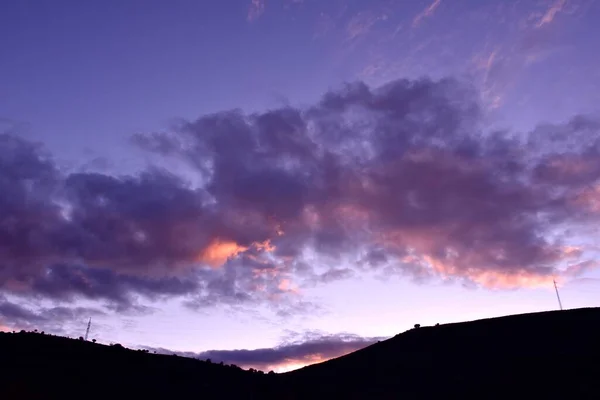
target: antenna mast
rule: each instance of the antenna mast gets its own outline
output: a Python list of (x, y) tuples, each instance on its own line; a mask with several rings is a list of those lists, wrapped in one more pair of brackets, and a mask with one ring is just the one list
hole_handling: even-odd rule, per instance
[(557, 297), (559, 305), (561, 312), (563, 309), (563, 308), (559, 294), (556, 282), (554, 279), (553, 282)]
[(88, 339), (88, 337), (91, 325), (91, 316), (88, 323), (84, 339), (86, 342)]

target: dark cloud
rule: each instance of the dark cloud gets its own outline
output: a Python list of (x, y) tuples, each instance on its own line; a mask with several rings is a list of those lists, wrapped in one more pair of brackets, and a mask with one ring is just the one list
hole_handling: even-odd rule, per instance
[(149, 277), (143, 278), (138, 276), (120, 275), (108, 269), (98, 269), (80, 266), (66, 265), (55, 265), (48, 268), (45, 274), (33, 280), (29, 286), (35, 293), (48, 298), (70, 300), (77, 296), (95, 300), (109, 299), (124, 309), (133, 304), (133, 300), (129, 297), (133, 294), (143, 295), (150, 299), (155, 299), (161, 296), (168, 296), (183, 295), (197, 290), (199, 286), (197, 281), (192, 279), (185, 279), (173, 276), (160, 278)]
[(66, 334), (71, 333), (73, 324), (78, 325), (78, 328), (84, 327), (85, 323), (89, 317), (104, 316), (104, 312), (98, 309), (86, 307), (67, 307), (63, 306), (47, 307), (35, 307), (8, 300), (0, 295), (0, 325), (10, 329), (17, 329), (47, 331), (58, 334)]
[(531, 133), (484, 131), (476, 92), (468, 85), (452, 80), (398, 80), (375, 90), (359, 82), (325, 94), (317, 104), (302, 109), (289, 106), (250, 115), (234, 109), (181, 123), (170, 133), (134, 136), (134, 142), (146, 150), (186, 163), (195, 173), (195, 185), (164, 169), (152, 168), (133, 176), (115, 176), (99, 173), (62, 173), (41, 147), (6, 133), (0, 137), (0, 290), (17, 295), (68, 301), (78, 298), (94, 299), (119, 310), (138, 307), (137, 298), (182, 297), (189, 307), (269, 303), (290, 305), (288, 311), (277, 307), (277, 314), (314, 307), (299, 297), (304, 286), (350, 277), (358, 271), (373, 270), (406, 274), (421, 280), (431, 277), (457, 278), (491, 287), (521, 286), (548, 283), (553, 277), (580, 274), (595, 264), (577, 238), (600, 219), (599, 121), (582, 115), (560, 125), (542, 125)]
[(253, 368), (265, 371), (282, 369), (297, 368), (309, 364), (325, 361), (329, 359), (341, 356), (365, 347), (384, 339), (379, 337), (367, 338), (349, 334), (333, 334), (329, 335), (319, 334), (311, 334), (291, 342), (286, 342), (272, 348), (268, 348), (249, 350), (213, 350), (199, 353), (187, 352), (175, 352), (160, 348), (146, 348), (160, 353), (173, 354), (202, 359), (210, 359), (214, 362), (223, 362), (227, 364), (234, 364), (244, 368)]
[[(336, 260), (355, 255), (368, 264), (395, 264), (397, 269), (421, 276), (425, 273), (469, 279), (490, 286), (513, 286), (540, 283), (561, 272), (562, 263), (581, 261), (582, 252), (548, 235), (566, 224), (580, 224), (583, 209), (589, 216), (590, 194), (583, 200), (583, 190), (596, 182), (600, 174), (595, 161), (599, 129), (595, 120), (580, 116), (561, 126), (543, 126), (528, 134), (482, 131), (475, 92), (469, 87), (449, 79), (435, 82), (424, 79), (418, 81), (400, 80), (374, 90), (359, 82), (326, 94), (317, 106), (302, 110), (286, 108), (253, 115), (232, 112), (209, 115), (181, 127), (166, 146), (163, 135), (153, 148), (178, 151), (181, 158), (190, 160), (205, 177), (207, 193), (225, 209), (224, 214), (251, 215), (262, 229), (249, 230), (234, 225), (232, 240), (261, 242), (268, 238), (276, 248), (274, 254), (297, 261), (305, 247)], [(335, 276), (334, 272), (324, 271), (322, 277)], [(275, 236), (268, 228), (283, 233)]]

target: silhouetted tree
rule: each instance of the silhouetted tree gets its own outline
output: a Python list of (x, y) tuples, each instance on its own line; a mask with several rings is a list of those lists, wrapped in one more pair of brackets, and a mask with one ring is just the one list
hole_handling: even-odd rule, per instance
[(414, 327), (416, 329), (420, 328), (421, 325), (419, 324), (415, 324)]
[(92, 339), (92, 342), (95, 343), (96, 343), (96, 339)]
[(84, 339), (81, 335), (78, 339), (78, 340), (83, 341)]
[(275, 373), (272, 369), (271, 371), (269, 371), (268, 375), (275, 375)]
[(212, 363), (211, 359), (209, 357), (208, 359), (207, 357), (206, 362), (210, 364), (211, 363)]

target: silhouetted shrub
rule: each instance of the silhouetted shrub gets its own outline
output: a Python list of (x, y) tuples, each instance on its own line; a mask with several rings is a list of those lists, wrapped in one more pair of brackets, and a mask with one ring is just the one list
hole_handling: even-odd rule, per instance
[(211, 363), (212, 363), (211, 359), (209, 357), (208, 359), (207, 357), (206, 362), (210, 364)]
[(268, 375), (275, 375), (275, 373), (272, 369), (271, 371), (269, 371)]
[(83, 341), (84, 339), (81, 335), (78, 339), (78, 340)]
[(96, 343), (96, 339), (92, 339), (92, 342), (95, 343)]
[(438, 323), (435, 324), (436, 327), (441, 325)]
[(414, 327), (416, 329), (420, 328), (422, 326), (419, 324), (415, 324)]
[(21, 334), (25, 334), (27, 332), (25, 330), (21, 330), (20, 332)]

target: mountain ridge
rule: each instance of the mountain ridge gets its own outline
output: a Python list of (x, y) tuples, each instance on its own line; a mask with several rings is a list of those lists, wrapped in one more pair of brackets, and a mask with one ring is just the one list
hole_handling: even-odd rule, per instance
[(430, 398), (434, 397), (471, 398), (541, 397), (548, 398), (599, 398), (600, 391), (600, 308), (582, 308), (573, 310), (540, 312), (481, 319), (472, 321), (414, 328), (341, 357), (281, 374), (266, 374), (179, 356), (156, 354), (36, 333), (0, 333), (0, 358), (3, 366), (0, 383), (6, 398), (77, 398), (92, 390), (96, 395), (113, 396), (123, 392), (155, 398), (172, 397), (279, 399), (331, 398), (361, 399), (366, 398)]

